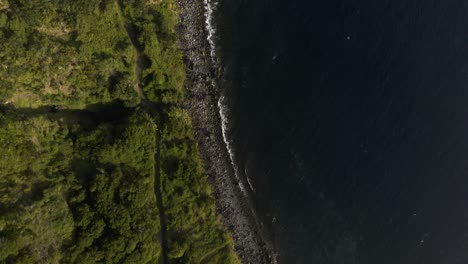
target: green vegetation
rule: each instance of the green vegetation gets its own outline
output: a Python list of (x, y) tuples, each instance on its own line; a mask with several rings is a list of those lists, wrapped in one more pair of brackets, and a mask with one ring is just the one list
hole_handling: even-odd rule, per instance
[(189, 117), (179, 106), (183, 99), (184, 67), (176, 36), (177, 12), (172, 1), (106, 0), (96, 1), (74, 0), (0, 0), (0, 145), (3, 149), (0, 153), (0, 263), (239, 263), (231, 239), (219, 222), (211, 189), (203, 172)]
[(152, 154), (155, 147), (155, 125), (145, 113), (136, 111), (116, 124), (106, 123), (87, 125), (68, 119), (66, 115), (58, 114), (45, 114), (30, 118), (26, 116), (15, 116), (14, 112), (6, 114), (3, 119), (0, 141), (5, 150), (1, 160), (2, 176), (0, 182), (2, 189), (1, 205), (2, 209), (1, 223), (2, 247), (0, 258), (4, 261), (14, 263), (56, 263), (60, 260), (71, 263), (96, 263), (103, 260), (109, 263), (116, 263), (122, 261), (128, 263), (153, 263), (159, 258), (160, 247), (156, 236), (160, 230), (152, 183)]

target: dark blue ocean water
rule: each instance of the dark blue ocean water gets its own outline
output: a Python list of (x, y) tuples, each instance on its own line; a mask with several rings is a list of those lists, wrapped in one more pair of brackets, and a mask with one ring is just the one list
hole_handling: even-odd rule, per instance
[(241, 171), (250, 178), (255, 189), (254, 197), (258, 211), (271, 229), (282, 263), (341, 264), (355, 263), (406, 264), (468, 264), (468, 2), (461, 0), (442, 1), (422, 0), (220, 0), (216, 12), (219, 56), (226, 70), (222, 86), (230, 104), (230, 137), (235, 147), (236, 161)]

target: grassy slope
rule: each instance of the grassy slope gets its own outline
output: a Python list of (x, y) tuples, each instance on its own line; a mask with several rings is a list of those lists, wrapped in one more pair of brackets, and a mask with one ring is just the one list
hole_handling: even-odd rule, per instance
[[(186, 113), (177, 106), (183, 97), (184, 69), (175, 31), (177, 14), (172, 1), (125, 1), (105, 0), (101, 1), (0, 0), (0, 145), (2, 149), (0, 156), (0, 263), (161, 263), (160, 223), (153, 186), (157, 128), (161, 130), (160, 156), (163, 204), (167, 221), (168, 256), (171, 263), (238, 263), (230, 238), (219, 222), (211, 189), (203, 173), (190, 121)], [(154, 114), (150, 116), (139, 109), (140, 98), (135, 91), (136, 80), (141, 80), (141, 88), (153, 105)], [(137, 49), (142, 54), (142, 73), (135, 71)], [(130, 28), (135, 36), (128, 35), (126, 29)]]

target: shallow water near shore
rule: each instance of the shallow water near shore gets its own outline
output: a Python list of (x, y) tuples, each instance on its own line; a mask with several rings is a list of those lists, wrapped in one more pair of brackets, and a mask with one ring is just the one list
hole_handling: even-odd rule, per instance
[(258, 212), (271, 230), (282, 263), (389, 263), (413, 264), (468, 263), (468, 221), (467, 193), (468, 121), (468, 37), (465, 26), (468, 22), (468, 6), (462, 1), (443, 2), (430, 0), (394, 1), (341, 1), (218, 0), (212, 16), (216, 29), (215, 37), (216, 53), (224, 72), (219, 86), (226, 99), (228, 128), (226, 134), (239, 177), (249, 179), (245, 185), (253, 195)]

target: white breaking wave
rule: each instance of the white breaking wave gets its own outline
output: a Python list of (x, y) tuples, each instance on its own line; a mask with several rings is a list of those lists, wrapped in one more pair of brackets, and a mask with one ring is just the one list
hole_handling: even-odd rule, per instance
[(216, 57), (216, 47), (215, 43), (214, 38), (216, 31), (215, 27), (213, 25), (213, 13), (218, 3), (214, 1), (210, 0), (204, 0), (205, 14), (205, 23), (208, 34), (207, 39), (209, 43), (210, 47), (210, 51), (211, 59), (214, 61)]
[(244, 185), (240, 179), (238, 173), (238, 169), (235, 162), (235, 155), (232, 146), (232, 141), (228, 139), (228, 128), (229, 122), (227, 117), (229, 110), (226, 106), (224, 102), (224, 96), (221, 96), (218, 102), (219, 112), (220, 113), (222, 130), (223, 139), (225, 143), (227, 149), (230, 156), (231, 162), (232, 165), (234, 170), (234, 174), (241, 190), (244, 194), (245, 195), (247, 195), (247, 193)]
[(255, 189), (252, 184), (250, 180), (250, 179), (246, 173), (246, 178), (249, 185), (252, 191), (255, 192)]
[[(239, 176), (238, 168), (235, 162), (235, 156), (232, 145), (232, 141), (228, 139), (228, 132), (229, 122), (228, 118), (229, 114), (229, 109), (224, 100), (224, 96), (221, 96), (218, 102), (219, 114), (220, 114), (222, 130), (223, 139), (230, 157), (231, 163), (233, 167), (235, 176), (239, 186), (244, 195), (248, 196), (244, 185)], [(213, 14), (215, 10), (218, 3), (214, 0), (204, 0), (205, 16), (205, 23), (208, 34), (207, 39), (210, 46), (210, 53), (212, 61), (216, 63), (216, 48), (215, 37), (216, 31), (215, 27), (213, 23)], [(246, 174), (247, 181), (251, 190), (254, 191), (254, 189), (249, 179)]]

